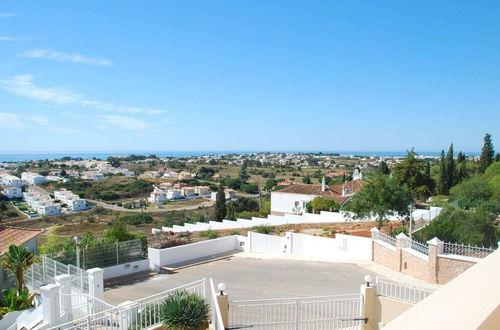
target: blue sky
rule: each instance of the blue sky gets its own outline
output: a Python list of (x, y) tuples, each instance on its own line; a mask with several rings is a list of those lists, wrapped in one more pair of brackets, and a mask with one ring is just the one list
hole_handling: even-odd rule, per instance
[(493, 1), (472, 2), (468, 1), (220, 1), (4, 1), (0, 6), (0, 152), (42, 151), (217, 150), (364, 150), (405, 150), (414, 146), (417, 151), (437, 151), (454, 142), (456, 150), (479, 151), (486, 131), (493, 135), (495, 145), (500, 149), (500, 3)]

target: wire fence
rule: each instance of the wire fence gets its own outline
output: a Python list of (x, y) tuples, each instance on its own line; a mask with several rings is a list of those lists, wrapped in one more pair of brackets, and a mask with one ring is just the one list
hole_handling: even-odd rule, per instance
[(83, 269), (89, 269), (97, 267), (107, 267), (135, 261), (143, 259), (147, 257), (144, 251), (142, 242), (139, 238), (135, 240), (132, 240), (121, 242), (110, 243), (96, 246), (92, 246), (80, 249), (80, 264)]
[(483, 258), (487, 256), (491, 253), (495, 251), (495, 249), (483, 247), (467, 245), (455, 243), (448, 242), (443, 244), (443, 253), (445, 254), (465, 256), (469, 257), (478, 258)]

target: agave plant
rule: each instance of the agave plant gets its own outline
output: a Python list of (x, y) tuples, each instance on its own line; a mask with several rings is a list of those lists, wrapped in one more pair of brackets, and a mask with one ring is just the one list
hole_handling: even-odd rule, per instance
[(34, 255), (34, 254), (28, 251), (25, 246), (10, 245), (8, 251), (2, 258), (2, 262), (0, 262), (0, 266), (1, 266), (15, 277), (17, 282), (17, 287), (19, 295), (21, 295), (23, 290), (24, 284), (24, 275), (25, 271), (29, 269), (37, 260)]
[(169, 330), (198, 330), (207, 328), (210, 309), (208, 304), (203, 297), (193, 293), (189, 293), (185, 291), (177, 291), (164, 300), (160, 308), (160, 316), (164, 327)]

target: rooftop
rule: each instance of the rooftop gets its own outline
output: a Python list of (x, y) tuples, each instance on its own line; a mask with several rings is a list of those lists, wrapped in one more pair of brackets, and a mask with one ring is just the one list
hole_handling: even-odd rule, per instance
[(8, 247), (13, 244), (16, 245), (21, 245), (36, 237), (41, 234), (45, 230), (28, 229), (24, 228), (12, 227), (8, 227), (4, 226), (0, 228), (0, 255), (8, 251)]

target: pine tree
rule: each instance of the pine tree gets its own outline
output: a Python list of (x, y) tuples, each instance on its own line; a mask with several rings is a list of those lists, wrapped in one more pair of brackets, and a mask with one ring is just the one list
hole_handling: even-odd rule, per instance
[(227, 208), (227, 214), (226, 219), (231, 220), (236, 220), (235, 211), (235, 207), (233, 202), (229, 202)]
[(226, 210), (226, 201), (224, 188), (222, 182), (219, 185), (218, 190), (216, 196), (216, 200), (214, 208), (214, 216), (217, 221), (222, 221), (226, 215), (227, 211)]
[(437, 193), (440, 195), (444, 195), (448, 193), (447, 187), (446, 174), (445, 161), (444, 150), (442, 150), (441, 153), (439, 163), (440, 169), (439, 167), (439, 172), (437, 186)]
[(447, 190), (451, 189), (455, 184), (456, 177), (455, 173), (454, 154), (453, 147), (453, 143), (452, 143), (449, 148), (448, 152), (445, 159), (446, 184)]
[(457, 184), (461, 182), (467, 177), (466, 168), (466, 158), (464, 154), (460, 151), (457, 156), (457, 169), (456, 182)]
[(495, 163), (496, 162), (500, 161), (500, 154), (498, 153), (497, 153), (494, 158)]
[(487, 133), (484, 138), (484, 143), (482, 149), (482, 151), (479, 162), (479, 169), (480, 173), (484, 173), (484, 172), (489, 165), (493, 162), (494, 153), (494, 149), (491, 138), (491, 135)]
[(380, 165), (379, 169), (381, 174), (385, 175), (389, 175), (390, 174), (390, 170), (386, 162), (382, 160), (380, 164)]

